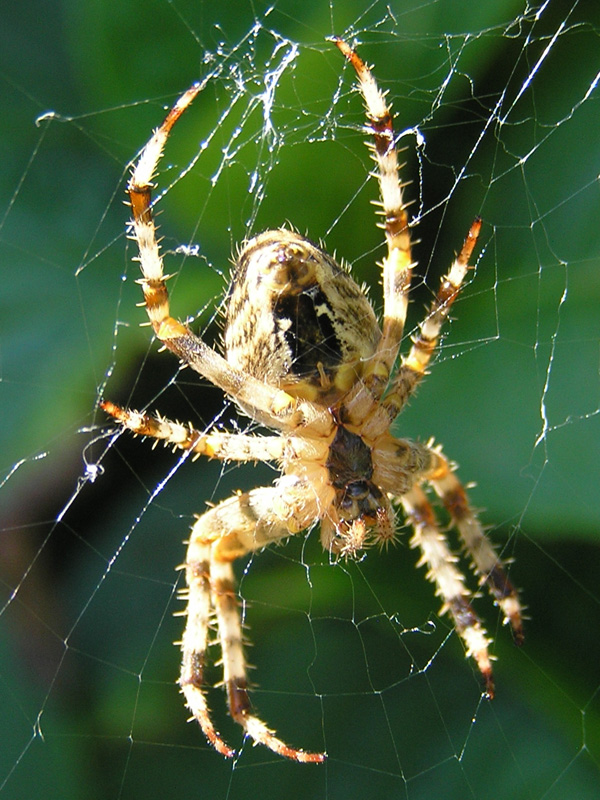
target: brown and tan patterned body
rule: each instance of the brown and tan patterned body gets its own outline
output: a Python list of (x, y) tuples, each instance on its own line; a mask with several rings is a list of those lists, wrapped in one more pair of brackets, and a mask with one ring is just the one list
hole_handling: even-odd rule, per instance
[(140, 155), (129, 186), (146, 309), (158, 339), (190, 367), (224, 390), (250, 418), (274, 431), (269, 435), (198, 431), (194, 428), (104, 402), (102, 407), (128, 429), (200, 455), (227, 460), (276, 462), (282, 471), (274, 484), (230, 497), (199, 516), (192, 529), (185, 562), (187, 623), (182, 642), (181, 687), (188, 705), (212, 745), (226, 757), (235, 753), (215, 729), (208, 708), (204, 672), (210, 625), (215, 615), (230, 713), (252, 739), (289, 758), (303, 762), (323, 762), (326, 752), (309, 752), (287, 745), (252, 711), (232, 561), (320, 524), (322, 546), (331, 554), (352, 557), (374, 542), (386, 546), (396, 535), (395, 508), (401, 508), (415, 531), (410, 545), (420, 548), (422, 562), (459, 634), (484, 677), (488, 696), (494, 695), (488, 635), (471, 606), (467, 588), (424, 489), (431, 488), (444, 504), (481, 584), (486, 585), (512, 627), (517, 643), (523, 639), (519, 599), (452, 469), (439, 447), (394, 437), (390, 426), (423, 376), (434, 351), (441, 328), (464, 281), (481, 226), (476, 218), (406, 355), (396, 367), (404, 326), (413, 265), (409, 227), (399, 179), (391, 112), (368, 67), (344, 41), (335, 42), (354, 67), (365, 102), (378, 178), (387, 251), (382, 263), (384, 298), (381, 326), (364, 290), (356, 284), (348, 269), (303, 236), (286, 229), (267, 231), (246, 242), (238, 255), (227, 297), (223, 356), (172, 317), (151, 208), (151, 182), (172, 126), (202, 88), (196, 84), (181, 97)]

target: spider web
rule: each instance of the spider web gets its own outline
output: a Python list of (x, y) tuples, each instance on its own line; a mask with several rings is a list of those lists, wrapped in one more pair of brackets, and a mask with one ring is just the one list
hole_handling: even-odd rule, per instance
[[(0, 239), (4, 267), (0, 383), (3, 418), (0, 475), (0, 728), (0, 796), (123, 798), (172, 794), (221, 798), (281, 797), (534, 798), (598, 797), (600, 778), (598, 487), (600, 440), (599, 202), (598, 103), (600, 13), (592, 2), (492, 3), (312, 0), (300, 10), (288, 0), (219, 5), (195, 0), (76, 4), (65, 0), (44, 11), (23, 7), (6, 15), (0, 83), (5, 101)], [(217, 392), (158, 352), (142, 322), (133, 245), (125, 238), (123, 192), (129, 164), (178, 92), (202, 75), (207, 87), (175, 130), (159, 174), (161, 223), (175, 315), (189, 318), (208, 341), (218, 341), (218, 311), (232, 250), (247, 235), (288, 222), (349, 260), (380, 308), (377, 267), (383, 248), (370, 203), (377, 191), (363, 137), (363, 111), (350, 70), (326, 38), (336, 33), (357, 44), (393, 103), (420, 243), (409, 330), (477, 213), (485, 224), (473, 277), (456, 307), (431, 375), (398, 423), (398, 435), (441, 441), (464, 481), (478, 480), (470, 495), (523, 592), (529, 615), (524, 648), (516, 649), (485, 596), (475, 601), (495, 640), (497, 699), (482, 700), (480, 682), (407, 544), (408, 531), (386, 556), (371, 552), (359, 563), (329, 563), (313, 533), (239, 563), (240, 596), (254, 646), (250, 651), (258, 712), (289, 743), (330, 754), (325, 767), (294, 765), (241, 741), (217, 691), (210, 697), (219, 729), (241, 752), (233, 763), (216, 756), (187, 718), (176, 685), (181, 619), (173, 618), (185, 538), (194, 514), (236, 490), (269, 483), (275, 475), (267, 466), (234, 467), (189, 459), (116, 434), (97, 407), (103, 397), (205, 426), (249, 426)]]

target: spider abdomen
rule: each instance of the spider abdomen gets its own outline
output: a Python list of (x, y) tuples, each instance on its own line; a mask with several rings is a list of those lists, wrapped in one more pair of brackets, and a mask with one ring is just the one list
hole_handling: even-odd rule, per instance
[(247, 242), (238, 257), (230, 289), (224, 337), (227, 361), (262, 380), (275, 384), (296, 396), (329, 402), (350, 388), (360, 374), (364, 361), (373, 355), (381, 334), (375, 314), (367, 298), (345, 268), (307, 239), (292, 231), (282, 229), (263, 233)]

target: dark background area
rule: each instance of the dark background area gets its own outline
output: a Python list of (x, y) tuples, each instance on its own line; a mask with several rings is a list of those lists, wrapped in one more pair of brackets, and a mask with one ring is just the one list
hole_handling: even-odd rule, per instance
[[(600, 780), (598, 497), (600, 381), (598, 133), (599, 12), (594, 2), (548, 2), (542, 14), (517, 2), (358, 3), (311, 0), (299, 14), (296, 3), (126, 2), (5, 3), (0, 36), (0, 249), (3, 274), (0, 323), (0, 794), (13, 798), (158, 798), (175, 792), (188, 797), (411, 798), (595, 798)], [(242, 754), (233, 765), (216, 755), (190, 723), (177, 690), (180, 574), (176, 572), (193, 515), (233, 492), (273, 480), (271, 468), (180, 462), (178, 455), (132, 438), (108, 439), (111, 426), (97, 406), (102, 396), (204, 426), (216, 418), (229, 427), (236, 414), (217, 392), (159, 352), (143, 323), (133, 246), (125, 237), (124, 189), (130, 163), (179, 91), (213, 70), (216, 74), (175, 131), (159, 173), (161, 224), (175, 314), (192, 318), (209, 341), (218, 341), (217, 305), (235, 247), (245, 236), (289, 222), (352, 263), (380, 307), (381, 232), (375, 227), (361, 104), (350, 71), (326, 36), (355, 34), (394, 106), (398, 134), (418, 126), (424, 144), (412, 132), (401, 136), (412, 214), (421, 216), (415, 253), (419, 262), (408, 329), (415, 324), (476, 213), (485, 220), (477, 268), (456, 308), (433, 372), (399, 422), (397, 434), (440, 441), (465, 482), (477, 481), (470, 493), (527, 604), (526, 644), (517, 650), (487, 596), (475, 601), (495, 640), (497, 699), (482, 701), (479, 678), (444, 616), (404, 531), (396, 548), (355, 563), (329, 564), (314, 532), (238, 564), (259, 712), (287, 742), (330, 753), (326, 767), (293, 765), (246, 743), (226, 716), (220, 689), (210, 697), (219, 729)], [(182, 244), (198, 246), (198, 256), (173, 253)], [(201, 152), (185, 180), (179, 173)]]

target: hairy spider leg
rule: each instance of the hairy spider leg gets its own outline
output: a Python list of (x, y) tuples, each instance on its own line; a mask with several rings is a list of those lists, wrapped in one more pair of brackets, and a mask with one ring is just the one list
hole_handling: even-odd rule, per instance
[(142, 412), (124, 408), (109, 401), (104, 401), (99, 404), (109, 414), (135, 435), (149, 437), (182, 450), (191, 451), (194, 459), (203, 455), (210, 458), (243, 462), (248, 461), (259, 461), (264, 462), (281, 460), (289, 446), (288, 440), (280, 435), (263, 436), (216, 431), (205, 434), (191, 425), (171, 421), (159, 415), (152, 415)]
[[(442, 279), (439, 291), (425, 319), (421, 324), (409, 355), (404, 359), (390, 390), (386, 392), (400, 346), (405, 325), (412, 272), (417, 263), (413, 260), (409, 224), (403, 194), (404, 185), (400, 180), (391, 109), (369, 68), (353, 49), (341, 39), (334, 39), (335, 43), (355, 69), (365, 104), (369, 132), (373, 135), (373, 142), (370, 146), (378, 168), (376, 175), (379, 183), (387, 251), (383, 264), (384, 311), (383, 334), (376, 352), (366, 369), (362, 387), (358, 384), (345, 400), (344, 406), (349, 418), (354, 422), (362, 421), (371, 415), (375, 417), (369, 427), (368, 434), (374, 436), (384, 431), (389, 418), (393, 419), (400, 411), (425, 373), (427, 365), (436, 346), (441, 328), (462, 285), (481, 227), (481, 221), (478, 217), (472, 224), (459, 255), (446, 276)], [(385, 402), (380, 407), (374, 402), (386, 393)]]
[(379, 183), (385, 235), (387, 246), (387, 253), (382, 263), (383, 273), (384, 307), (383, 334), (376, 351), (365, 372), (364, 383), (376, 400), (381, 396), (387, 387), (398, 352), (405, 324), (412, 271), (415, 265), (412, 258), (410, 230), (400, 180), (391, 109), (368, 66), (346, 42), (338, 38), (333, 41), (355, 69), (366, 108), (367, 128), (373, 137), (373, 143), (369, 144), (378, 167), (376, 175)]
[[(208, 741), (224, 756), (233, 757), (236, 753), (222, 738), (213, 723), (207, 702), (204, 675), (210, 625), (215, 613), (222, 652), (223, 678), (227, 693), (230, 714), (243, 728), (251, 739), (290, 759), (306, 763), (320, 763), (326, 754), (309, 752), (289, 746), (271, 732), (262, 720), (252, 713), (248, 692), (247, 671), (232, 561), (252, 551), (262, 549), (308, 527), (328, 504), (319, 502), (314, 489), (309, 491), (303, 482), (293, 477), (280, 479), (276, 486), (258, 489), (229, 498), (199, 517), (192, 529), (184, 566), (187, 586), (179, 596), (188, 602), (184, 615), (187, 621), (181, 644), (182, 664), (179, 682), (193, 716), (199, 723)], [(310, 440), (277, 436), (250, 436), (217, 432), (204, 435), (192, 427), (143, 413), (125, 409), (105, 400), (102, 408), (135, 434), (150, 437), (195, 454), (226, 460), (284, 461), (292, 457), (314, 464), (313, 473), (319, 469), (319, 460), (324, 461), (328, 448)], [(327, 471), (320, 467), (324, 480)]]
[(214, 350), (207, 345), (187, 327), (170, 316), (170, 306), (165, 274), (152, 213), (152, 181), (169, 135), (175, 123), (189, 106), (200, 90), (202, 84), (194, 84), (179, 99), (144, 148), (134, 168), (127, 190), (133, 212), (131, 226), (139, 248), (139, 261), (143, 277), (139, 282), (142, 287), (147, 313), (158, 339), (184, 362), (219, 387), (253, 414), (258, 421), (279, 429), (292, 430), (300, 427), (316, 435), (329, 435), (333, 429), (334, 423), (327, 409), (305, 400), (299, 400), (278, 388), (269, 386), (231, 365)]
[(208, 709), (204, 684), (204, 669), (212, 609), (216, 611), (218, 638), (222, 648), (223, 677), (231, 717), (240, 724), (252, 740), (287, 758), (304, 763), (319, 763), (325, 760), (326, 753), (309, 752), (289, 746), (276, 736), (252, 711), (248, 693), (247, 667), (243, 649), (243, 637), (232, 563), (235, 559), (279, 541), (305, 528), (319, 513), (297, 484), (286, 487), (281, 483), (275, 486), (260, 488), (225, 500), (199, 517), (192, 529), (186, 558), (185, 569), (189, 591), (182, 593), (187, 602), (187, 623), (181, 644), (182, 662), (180, 685), (192, 714), (213, 746), (225, 756), (232, 757), (234, 752), (215, 729)]
[(481, 228), (481, 219), (476, 217), (471, 226), (460, 252), (446, 275), (442, 277), (438, 291), (425, 317), (421, 322), (408, 355), (402, 359), (401, 365), (393, 381), (391, 389), (384, 399), (383, 404), (393, 419), (402, 409), (425, 374), (428, 365), (437, 345), (441, 330), (448, 317), (453, 304), (460, 292), (469, 268), (469, 262), (478, 239)]
[(511, 625), (515, 643), (521, 645), (524, 638), (522, 620), (522, 609), (517, 592), (506, 574), (501, 560), (487, 537), (479, 520), (469, 505), (465, 489), (457, 478), (448, 462), (442, 455), (439, 448), (435, 448), (435, 468), (425, 477), (440, 498), (460, 536), (465, 549), (472, 563), (474, 572), (486, 587), (503, 613), (505, 622)]
[(422, 556), (418, 566), (428, 565), (427, 577), (436, 584), (438, 594), (443, 600), (442, 612), (447, 612), (451, 615), (456, 630), (466, 646), (467, 655), (474, 658), (485, 682), (487, 695), (492, 699), (494, 695), (494, 686), (488, 646), (491, 642), (481, 622), (469, 603), (469, 593), (464, 584), (464, 577), (454, 565), (455, 559), (447, 544), (446, 540), (437, 523), (433, 509), (422, 489), (416, 484), (412, 489), (401, 497), (401, 502), (414, 530), (411, 546), (420, 548)]

